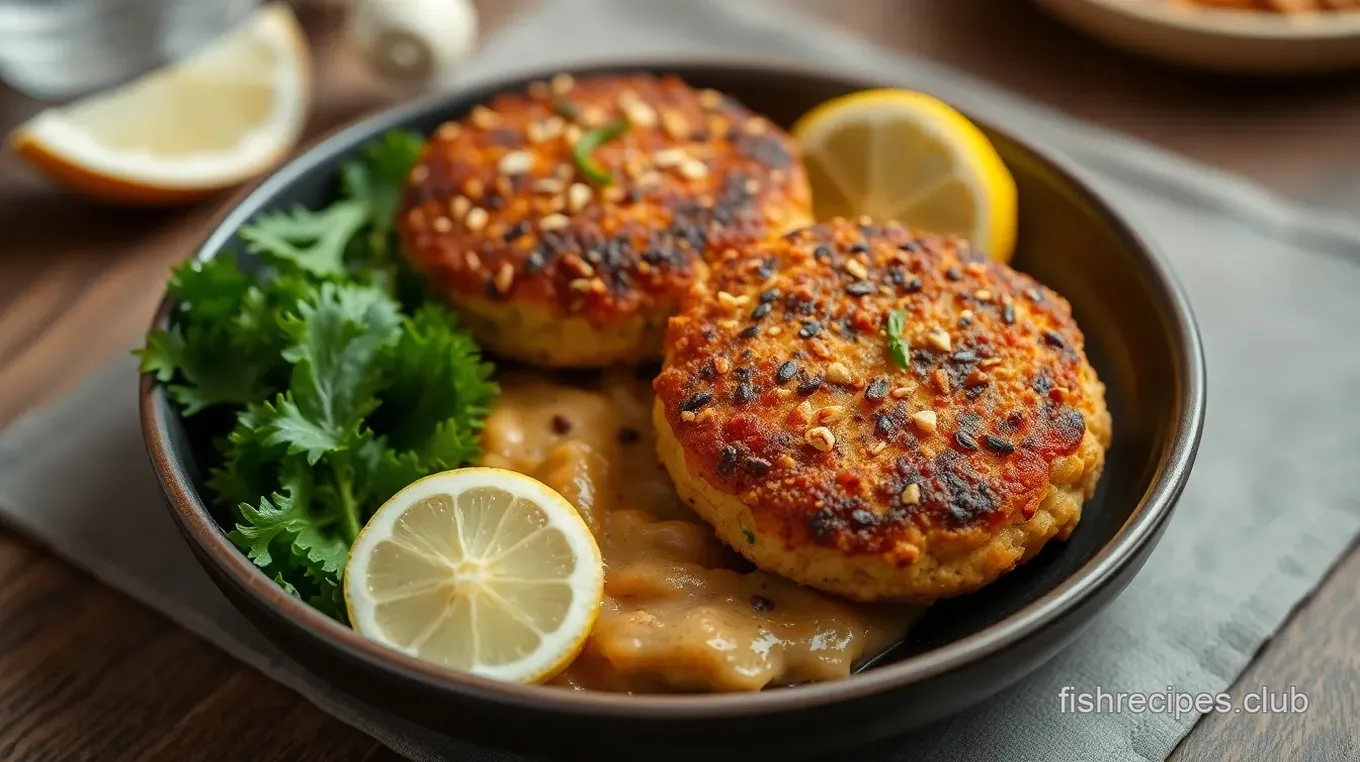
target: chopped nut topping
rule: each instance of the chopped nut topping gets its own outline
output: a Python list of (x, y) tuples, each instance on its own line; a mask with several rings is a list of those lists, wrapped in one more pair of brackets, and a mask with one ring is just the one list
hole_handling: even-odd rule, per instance
[(912, 423), (921, 431), (926, 434), (935, 433), (937, 426), (937, 415), (935, 411), (931, 410), (922, 410), (912, 415)]
[(584, 183), (576, 182), (571, 185), (567, 195), (568, 209), (573, 213), (580, 212), (589, 202), (592, 196), (592, 192), (590, 187)]
[(887, 448), (887, 442), (879, 441), (872, 445), (869, 449), (869, 455), (877, 455)]
[(730, 370), (731, 366), (730, 361), (724, 357), (719, 357), (714, 360), (715, 370), (720, 374), (725, 374)]
[(574, 79), (569, 73), (559, 73), (552, 77), (550, 85), (552, 93), (559, 95), (563, 95), (571, 91), (574, 86)]
[(786, 398), (792, 396), (794, 393), (794, 391), (790, 389), (781, 387), (774, 390), (776, 395), (781, 398)]
[(689, 125), (683, 115), (676, 111), (665, 111), (662, 116), (662, 124), (664, 129), (669, 137), (675, 140), (679, 140), (686, 139), (689, 134)]
[(689, 154), (684, 148), (676, 147), (671, 147), (656, 151), (652, 156), (654, 164), (659, 168), (666, 169), (679, 166), (690, 158)]
[(836, 440), (834, 435), (831, 430), (823, 426), (819, 426), (809, 429), (805, 434), (805, 441), (818, 450), (824, 452), (830, 451), (834, 447)]
[(850, 259), (845, 262), (843, 269), (859, 280), (863, 280), (868, 277), (868, 273), (864, 265), (856, 259)]
[(974, 317), (974, 313), (970, 309), (965, 309), (960, 312), (959, 319), (961, 320), (959, 321), (965, 324), (971, 321)]
[(797, 419), (803, 421), (811, 420), (812, 414), (812, 405), (810, 400), (803, 400), (794, 410)]
[(690, 159), (680, 165), (680, 173), (686, 178), (692, 180), (698, 180), (707, 177), (709, 171), (707, 165), (703, 162), (697, 159)]
[(689, 422), (693, 422), (696, 418), (696, 414), (691, 411), (684, 411), (679, 415), (683, 421)]
[(991, 300), (993, 296), (991, 292), (985, 289), (980, 289), (974, 292), (974, 298), (979, 301), (986, 302)]
[(901, 500), (904, 505), (914, 505), (919, 504), (921, 496), (921, 490), (919, 485), (915, 483), (911, 483), (901, 492)]
[(513, 282), (515, 273), (512, 265), (508, 262), (502, 264), (495, 277), (494, 281), (494, 285), (498, 292), (504, 294), (508, 292)]
[(845, 384), (850, 382), (852, 377), (847, 367), (843, 364), (839, 362), (833, 362), (828, 366), (826, 374), (826, 379), (832, 383)]
[(554, 177), (546, 177), (535, 181), (532, 186), (533, 190), (538, 193), (553, 194), (560, 193), (564, 188), (564, 182)]
[(978, 368), (989, 369), (1002, 364), (1003, 360), (1000, 358), (983, 358), (978, 364)]
[(931, 346), (940, 351), (947, 352), (951, 351), (952, 343), (950, 335), (942, 329), (937, 328), (930, 331), (926, 334), (926, 340)]
[(468, 212), (465, 218), (464, 223), (468, 230), (473, 232), (477, 232), (484, 229), (489, 219), (489, 215), (485, 209), (478, 207), (474, 207)]
[(895, 399), (902, 399), (908, 397), (912, 392), (912, 387), (902, 386), (891, 390), (890, 395)]
[(518, 175), (529, 171), (533, 167), (534, 156), (531, 152), (523, 150), (517, 150), (505, 154), (498, 163), (498, 171), (504, 175)]
[(649, 128), (655, 125), (657, 121), (657, 116), (655, 111), (651, 106), (634, 96), (630, 98), (620, 97), (620, 105), (629, 123), (644, 128)]
[(471, 208), (471, 202), (465, 196), (459, 195), (450, 200), (449, 209), (454, 219), (461, 221), (466, 217)]
[(818, 423), (829, 423), (838, 420), (844, 413), (844, 407), (839, 405), (829, 405), (818, 410), (816, 414), (816, 419)]
[(498, 114), (485, 106), (481, 105), (476, 105), (471, 112), (471, 120), (474, 125), (482, 129), (493, 129), (499, 124), (500, 119)]
[(932, 383), (938, 392), (942, 394), (948, 394), (951, 390), (950, 379), (943, 369), (936, 367), (931, 374), (931, 379)]
[(546, 216), (540, 219), (539, 226), (540, 230), (549, 232), (564, 229), (570, 225), (570, 218), (565, 215), (559, 213), (555, 213)]
[(796, 461), (789, 455), (785, 453), (778, 458), (777, 462), (780, 467), (787, 469), (793, 468), (796, 464)]
[(720, 306), (727, 310), (742, 309), (750, 303), (750, 297), (746, 295), (735, 296), (725, 291), (719, 291), (717, 297), (718, 302)]

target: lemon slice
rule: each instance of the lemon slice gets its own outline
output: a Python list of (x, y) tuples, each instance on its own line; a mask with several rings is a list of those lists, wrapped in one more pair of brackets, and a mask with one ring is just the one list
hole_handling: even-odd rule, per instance
[(801, 145), (813, 192), (815, 214), (821, 219), (867, 215), (880, 220), (896, 220), (908, 226), (933, 233), (960, 235), (995, 259), (1007, 262), (1014, 248), (1016, 229), (1016, 191), (1014, 181), (993, 146), (978, 128), (951, 107), (925, 94), (902, 90), (870, 90), (827, 101), (802, 117), (792, 130)]
[(275, 4), (259, 8), (246, 22), (191, 57), (113, 90), (40, 113), (9, 136), (12, 148), (29, 163), (72, 190), (98, 199), (122, 203), (167, 203), (185, 201), (244, 180), (276, 164), (298, 140), (305, 122), (310, 98), (309, 50), (295, 17), (285, 4)]
[(602, 598), (603, 562), (593, 535), (574, 507), (557, 492), (527, 475), (495, 468), (465, 468), (432, 475), (405, 487), (377, 511), (351, 547), (344, 579), (344, 593), (352, 626), (366, 636), (407, 653), (453, 669), (505, 681), (531, 683), (547, 681), (569, 665), (582, 648), (594, 624)]

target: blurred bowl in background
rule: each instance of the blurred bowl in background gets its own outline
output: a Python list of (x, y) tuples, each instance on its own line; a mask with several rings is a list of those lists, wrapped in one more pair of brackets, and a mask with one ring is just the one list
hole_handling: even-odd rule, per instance
[(1333, 11), (1303, 14), (1289, 14), (1207, 7), (1173, 0), (1035, 0), (1036, 4), (1062, 20), (1106, 42), (1130, 51), (1180, 65), (1224, 72), (1279, 74), (1318, 72), (1360, 67), (1360, 11)]
[(260, 0), (0, 0), (0, 80), (20, 91), (42, 100), (64, 100), (120, 83), (189, 54), (244, 19)]

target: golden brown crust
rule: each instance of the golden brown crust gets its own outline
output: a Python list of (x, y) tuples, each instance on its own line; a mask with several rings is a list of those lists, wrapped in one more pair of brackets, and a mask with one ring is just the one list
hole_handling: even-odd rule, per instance
[[(1058, 485), (1089, 497), (1110, 440), (1102, 387), (1083, 354), (1083, 338), (1064, 299), (1027, 276), (986, 259), (955, 239), (914, 235), (900, 226), (837, 221), (800, 230), (717, 263), (707, 288), (696, 288), (668, 329), (666, 365), (655, 383), (659, 412), (684, 453), (684, 468), (718, 492), (736, 497), (755, 523), (742, 532), (792, 548), (810, 544), (903, 567), (925, 559), (937, 565), (985, 547), (1001, 530), (1031, 520)], [(887, 597), (926, 599), (980, 586), (1038, 548), (1021, 547), (958, 589), (918, 596), (907, 590)], [(897, 367), (884, 332), (892, 311), (903, 310), (909, 369)], [(1094, 432), (1075, 470), (1076, 485), (1058, 484), (1053, 477)], [(1040, 542), (1072, 530), (1080, 501), (1066, 526), (1045, 527)]]
[[(703, 252), (750, 244), (810, 219), (809, 192), (796, 146), (782, 130), (715, 91), (696, 92), (675, 77), (611, 76), (575, 80), (561, 74), (550, 83), (537, 83), (526, 92), (504, 93), (461, 120), (444, 125), (431, 137), (410, 177), (398, 225), (408, 257), (457, 308), (461, 300), (476, 300), (483, 314), (509, 304), (538, 323), (578, 318), (601, 330), (619, 322), (660, 323), (675, 310), (687, 288), (701, 276)], [(628, 121), (628, 129), (590, 154), (612, 177), (612, 185), (595, 182), (577, 166), (571, 151), (580, 137), (619, 120)]]

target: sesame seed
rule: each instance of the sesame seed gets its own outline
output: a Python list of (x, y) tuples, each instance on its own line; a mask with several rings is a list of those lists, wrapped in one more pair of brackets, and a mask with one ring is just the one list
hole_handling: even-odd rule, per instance
[(551, 177), (546, 177), (535, 181), (531, 188), (536, 192), (550, 194), (555, 194), (561, 192), (564, 188), (564, 184), (562, 180)]
[(575, 82), (573, 77), (567, 73), (559, 73), (552, 77), (550, 84), (551, 92), (558, 95), (563, 95), (571, 91)]
[(767, 332), (769, 336), (777, 336), (781, 334), (783, 329), (780, 326), (776, 325), (769, 328)]
[(852, 378), (850, 372), (846, 366), (839, 362), (833, 362), (828, 367), (826, 375), (826, 379), (832, 383), (843, 384), (849, 383)]
[(887, 443), (882, 441), (878, 441), (869, 448), (869, 455), (876, 455), (882, 452), (887, 447)]
[(434, 219), (432, 226), (436, 232), (445, 233), (451, 231), (453, 227), (451, 220), (446, 217), (441, 216)]
[(708, 166), (698, 159), (690, 159), (680, 165), (680, 173), (686, 178), (692, 180), (698, 180), (707, 177), (708, 173)]
[(661, 185), (663, 178), (659, 172), (649, 170), (643, 173), (636, 178), (636, 183), (639, 188), (645, 188), (650, 189)]
[(980, 289), (974, 292), (974, 298), (979, 301), (986, 302), (991, 300), (993, 296), (991, 292), (985, 289)]
[(975, 451), (979, 448), (976, 440), (969, 434), (963, 431), (956, 431), (954, 438), (956, 443), (961, 447), (970, 451)]
[(1003, 322), (1007, 325), (1011, 325), (1015, 323), (1016, 318), (1014, 306), (1012, 303), (1003, 304), (1002, 315)]
[(990, 434), (984, 436), (984, 443), (988, 449), (999, 454), (1006, 455), (1012, 454), (1015, 450), (1015, 446), (1009, 442), (994, 435)]
[(818, 450), (824, 452), (830, 451), (834, 447), (836, 440), (834, 435), (831, 430), (823, 426), (819, 426), (809, 429), (805, 434), (805, 441)]
[(814, 340), (809, 343), (809, 351), (815, 356), (821, 359), (828, 359), (832, 356), (832, 352), (826, 343), (819, 340)]
[(583, 183), (578, 182), (572, 184), (568, 191), (567, 198), (568, 208), (572, 213), (576, 213), (582, 210), (589, 202), (592, 196), (592, 192), (590, 187)]
[(704, 109), (711, 110), (716, 110), (722, 105), (722, 95), (718, 91), (710, 89), (703, 89), (698, 94), (698, 99), (699, 103)]
[(974, 313), (968, 309), (963, 309), (959, 315), (960, 324), (967, 325), (974, 319)]
[(725, 374), (730, 370), (731, 366), (730, 361), (724, 357), (719, 357), (714, 360), (715, 370), (720, 374)]
[(891, 390), (890, 395), (895, 399), (902, 399), (908, 397), (912, 392), (912, 388), (907, 386), (900, 386), (902, 387), (897, 387)]
[(504, 294), (508, 292), (513, 282), (515, 273), (512, 265), (508, 262), (502, 264), (495, 277), (494, 282), (495, 287), (500, 293)]
[(776, 388), (774, 391), (776, 395), (781, 398), (786, 398), (791, 396), (794, 394), (793, 390), (785, 388)]
[(969, 273), (975, 275), (982, 275), (985, 271), (985, 267), (982, 263), (974, 262), (966, 265), (965, 270)]
[(868, 295), (877, 291), (874, 285), (871, 281), (863, 280), (859, 280), (850, 284), (844, 289), (847, 294), (854, 296), (863, 296)]
[(477, 232), (483, 229), (489, 220), (489, 216), (486, 210), (479, 207), (474, 207), (467, 214), (464, 223), (468, 230), (473, 232)]
[(912, 415), (912, 422), (921, 432), (929, 434), (935, 432), (937, 427), (937, 415), (935, 411), (931, 410), (922, 410)]
[(754, 195), (758, 193), (760, 189), (760, 182), (755, 178), (748, 178), (743, 184), (743, 190), (749, 195)]
[(583, 134), (579, 126), (575, 124), (569, 124), (564, 127), (564, 138), (568, 145), (574, 147), (579, 141)]
[(857, 260), (852, 259), (845, 262), (843, 269), (859, 280), (867, 279), (868, 273), (864, 265)]
[(915, 483), (911, 483), (901, 492), (901, 500), (904, 505), (914, 505), (919, 504), (921, 496), (921, 490), (919, 485)]
[(604, 110), (596, 106), (590, 106), (582, 110), (580, 117), (578, 120), (581, 124), (592, 128), (602, 126), (607, 120), (607, 116)]
[(499, 115), (495, 112), (483, 105), (478, 105), (473, 108), (471, 114), (471, 120), (474, 125), (482, 129), (493, 129), (500, 123)]
[(558, 213), (554, 213), (541, 218), (539, 225), (540, 230), (548, 232), (564, 229), (570, 225), (570, 218), (565, 215)]
[(586, 292), (591, 290), (591, 280), (587, 278), (578, 278), (570, 281), (568, 285), (572, 291)]
[(794, 410), (796, 420), (805, 421), (811, 420), (812, 415), (812, 406), (810, 400), (803, 400)]

